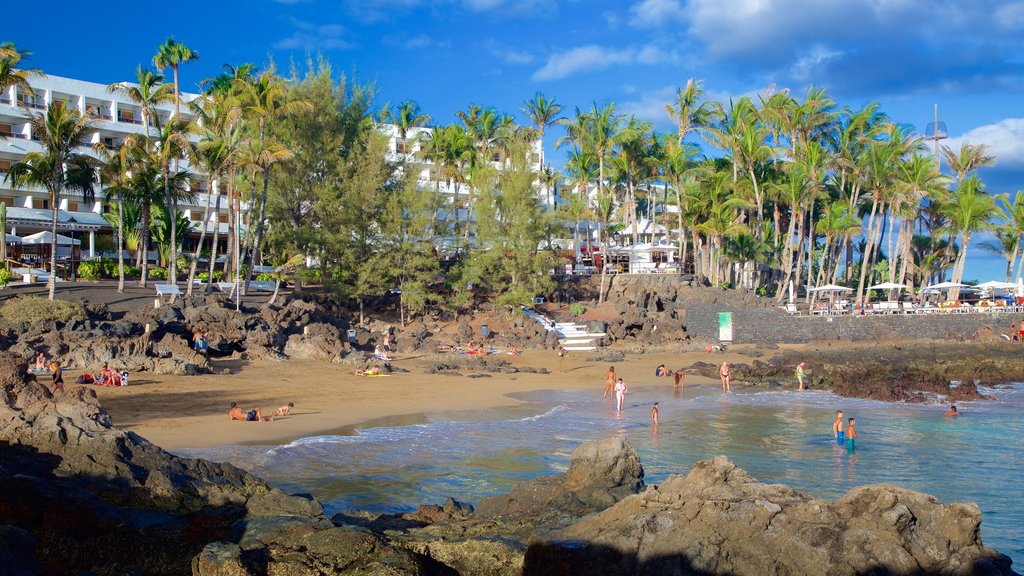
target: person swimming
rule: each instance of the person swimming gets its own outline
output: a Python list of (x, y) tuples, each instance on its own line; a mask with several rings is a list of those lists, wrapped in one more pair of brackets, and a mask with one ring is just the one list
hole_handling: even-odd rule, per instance
[(841, 410), (837, 410), (833, 426), (834, 437), (838, 444), (842, 445), (844, 442), (844, 427), (843, 418), (844, 414)]
[(951, 405), (949, 409), (944, 414), (944, 416), (951, 417), (958, 417), (959, 414), (956, 406), (955, 405)]

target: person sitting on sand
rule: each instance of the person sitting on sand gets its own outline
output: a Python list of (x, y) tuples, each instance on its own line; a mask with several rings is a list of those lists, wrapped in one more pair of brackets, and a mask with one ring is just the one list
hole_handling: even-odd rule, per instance
[(521, 355), (521, 352), (517, 350), (517, 349), (514, 345), (510, 345), (509, 349), (506, 352), (507, 355), (517, 356)]
[(260, 408), (257, 408), (246, 411), (242, 411), (235, 402), (232, 401), (229, 412), (229, 418), (233, 421), (254, 421), (258, 422), (267, 421), (273, 421), (273, 417), (269, 417), (265, 419), (262, 416)]
[(289, 402), (289, 403), (277, 409), (275, 416), (290, 416), (290, 412), (294, 405), (293, 403)]
[(37, 372), (44, 372), (48, 371), (48, 368), (45, 355), (43, 352), (39, 352), (36, 357), (34, 371)]
[(656, 377), (668, 377), (672, 374), (663, 363), (656, 368)]
[(958, 417), (959, 414), (956, 406), (955, 405), (951, 405), (951, 407), (944, 414), (944, 416), (949, 417)]

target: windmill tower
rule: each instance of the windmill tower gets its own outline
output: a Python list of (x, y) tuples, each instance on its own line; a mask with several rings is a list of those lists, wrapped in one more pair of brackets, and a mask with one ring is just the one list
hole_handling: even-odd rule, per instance
[(938, 113), (938, 104), (934, 104), (934, 121), (927, 124), (924, 139), (934, 141), (934, 151), (937, 170), (941, 174), (941, 157), (939, 153), (939, 141), (948, 138), (948, 133), (946, 123), (939, 120)]

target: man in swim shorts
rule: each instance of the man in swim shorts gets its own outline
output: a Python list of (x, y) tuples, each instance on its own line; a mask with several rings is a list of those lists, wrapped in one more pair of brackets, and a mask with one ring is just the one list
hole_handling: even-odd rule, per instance
[(844, 442), (844, 427), (843, 418), (844, 414), (841, 410), (837, 410), (836, 417), (834, 421), (833, 428), (834, 437), (838, 444), (842, 445)]
[(806, 377), (805, 368), (805, 362), (800, 362), (796, 368), (796, 375), (798, 382), (798, 389), (802, 391), (805, 389), (805, 381)]
[(857, 437), (857, 433), (855, 429), (855, 418), (850, 417), (848, 423), (845, 441), (848, 453), (852, 454), (855, 450), (855, 438)]
[(248, 411), (242, 411), (235, 402), (232, 402), (229, 412), (229, 419), (233, 421), (253, 421), (257, 422), (268, 421), (272, 421), (273, 417), (269, 417), (265, 421), (259, 408), (252, 409)]

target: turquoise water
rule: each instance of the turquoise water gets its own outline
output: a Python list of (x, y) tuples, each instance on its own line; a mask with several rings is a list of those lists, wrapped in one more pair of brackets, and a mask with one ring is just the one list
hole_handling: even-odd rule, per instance
[[(207, 450), (185, 450), (185, 455), (232, 462), (291, 492), (309, 492), (325, 503), (329, 513), (352, 508), (394, 512), (411, 510), (421, 503), (441, 503), (448, 495), (469, 502), (507, 491), (516, 481), (565, 470), (571, 451), (584, 440), (624, 435), (640, 454), (649, 483), (659, 483), (670, 474), (685, 473), (695, 461), (724, 454), (761, 481), (784, 484), (819, 497), (835, 498), (856, 485), (886, 482), (933, 494), (945, 502), (974, 501), (983, 511), (982, 535), (985, 543), (1012, 557), (1017, 567), (1024, 564), (1024, 385), (988, 390), (997, 401), (959, 404), (963, 416), (955, 419), (942, 417), (945, 405), (899, 405), (841, 398), (826, 392), (781, 392), (735, 393), (726, 397), (711, 388), (687, 388), (681, 395), (669, 386), (632, 389), (622, 415), (615, 414), (612, 402), (589, 392), (542, 392), (522, 396), (523, 405), (513, 409), (427, 415), (425, 422), (416, 425), (359, 429), (355, 435), (307, 437), (284, 446), (228, 446)], [(851, 454), (832, 440), (831, 426), (836, 408), (857, 419), (857, 450)], [(660, 402), (660, 425), (655, 431), (649, 422), (652, 402)]]

